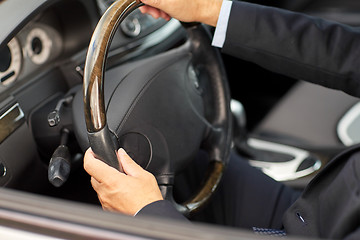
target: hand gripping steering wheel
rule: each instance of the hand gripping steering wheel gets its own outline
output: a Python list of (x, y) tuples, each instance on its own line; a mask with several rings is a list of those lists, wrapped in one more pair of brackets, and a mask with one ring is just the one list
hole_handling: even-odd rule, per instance
[[(91, 147), (98, 158), (121, 171), (116, 155), (116, 151), (120, 145), (143, 167), (153, 173), (165, 198), (173, 202), (179, 211), (187, 215), (199, 209), (209, 200), (219, 183), (228, 160), (231, 146), (232, 124), (232, 118), (230, 108), (230, 95), (225, 72), (220, 55), (217, 50), (210, 46), (210, 39), (209, 34), (201, 24), (183, 24), (187, 32), (188, 40), (183, 46), (160, 55), (134, 63), (127, 64), (126, 68), (120, 67), (123, 74), (112, 74), (121, 80), (112, 80), (107, 88), (104, 82), (105, 66), (108, 50), (117, 27), (127, 15), (142, 4), (137, 0), (120, 0), (113, 3), (101, 18), (94, 32), (89, 46), (85, 65), (83, 91), (84, 111), (88, 139)], [(184, 203), (178, 204), (173, 200), (172, 191), (175, 172), (180, 171), (187, 163), (193, 159), (200, 147), (207, 152), (210, 160), (206, 176), (198, 192), (190, 199)]]

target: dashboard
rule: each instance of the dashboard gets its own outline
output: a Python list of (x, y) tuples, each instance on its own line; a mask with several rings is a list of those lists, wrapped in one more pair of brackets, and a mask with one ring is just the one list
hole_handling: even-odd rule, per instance
[[(83, 72), (88, 46), (94, 29), (101, 16), (114, 1), (104, 0), (35, 0), (31, 1), (14, 0), (10, 1), (0, 1), (0, 22), (5, 23), (0, 34), (0, 185), (24, 190), (31, 191), (47, 182), (46, 170), (53, 152), (60, 143), (61, 132), (64, 127), (72, 130), (72, 117), (65, 105), (62, 109), (61, 123), (56, 127), (49, 126), (47, 119), (49, 113), (53, 112), (63, 97), (71, 91), (79, 90), (83, 80)], [(107, 58), (107, 69), (129, 62), (155, 55), (179, 45), (186, 36), (179, 22), (174, 20), (168, 21), (153, 18), (147, 15), (143, 15), (139, 10), (135, 10), (123, 21), (114, 35)], [(76, 157), (80, 153), (73, 135), (70, 133), (71, 154)]]
[[(77, 66), (73, 66), (80, 74), (83, 67), (87, 45), (90, 39), (92, 31), (100, 17), (114, 1), (112, 0), (97, 0), (95, 1), (61, 1), (45, 11), (38, 14), (30, 21), (4, 46), (0, 50), (0, 94), (6, 89), (18, 82), (28, 78), (50, 66), (55, 67), (62, 64), (72, 56)], [(109, 58), (116, 58), (116, 60), (109, 60), (110, 64), (118, 64), (131, 58), (139, 57), (139, 54), (144, 54), (144, 48), (148, 49), (174, 34), (179, 27), (179, 23), (169, 22), (159, 19), (155, 19), (147, 15), (143, 15), (139, 10), (134, 10), (121, 24), (115, 35), (111, 49), (109, 54)], [(132, 53), (136, 49), (138, 53)], [(178, 34), (174, 39), (178, 39)], [(62, 10), (67, 11), (66, 14)]]

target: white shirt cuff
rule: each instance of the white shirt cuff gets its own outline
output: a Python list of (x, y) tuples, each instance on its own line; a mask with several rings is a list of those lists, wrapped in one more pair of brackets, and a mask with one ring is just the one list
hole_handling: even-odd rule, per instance
[(230, 11), (232, 6), (232, 1), (224, 0), (222, 4), (218, 19), (217, 24), (214, 35), (212, 43), (212, 46), (222, 48), (225, 41), (227, 28), (228, 24), (228, 20), (230, 15)]

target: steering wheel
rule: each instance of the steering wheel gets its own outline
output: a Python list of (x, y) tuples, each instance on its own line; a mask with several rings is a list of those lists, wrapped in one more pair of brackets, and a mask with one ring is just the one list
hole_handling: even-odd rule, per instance
[[(79, 116), (79, 96), (75, 96), (75, 133), (83, 149), (90, 146), (98, 158), (121, 171), (115, 152), (121, 145), (137, 163), (154, 174), (164, 197), (174, 203), (178, 210), (187, 215), (199, 210), (210, 198), (218, 186), (230, 154), (232, 136), (232, 117), (230, 109), (230, 93), (224, 68), (219, 52), (210, 45), (210, 37), (208, 31), (201, 24), (183, 24), (187, 31), (188, 39), (182, 46), (153, 57), (111, 69), (106, 72), (108, 81), (104, 83), (105, 66), (108, 50), (117, 27), (127, 15), (143, 4), (137, 0), (121, 0), (113, 3), (101, 18), (94, 32), (89, 46), (85, 64), (83, 90), (82, 94), (85, 120)], [(172, 194), (175, 173), (180, 171), (195, 158), (200, 148), (206, 151), (209, 157), (209, 164), (206, 177), (198, 192), (189, 200), (180, 204), (175, 202)], [(81, 129), (85, 129), (84, 122), (86, 122), (87, 133)]]

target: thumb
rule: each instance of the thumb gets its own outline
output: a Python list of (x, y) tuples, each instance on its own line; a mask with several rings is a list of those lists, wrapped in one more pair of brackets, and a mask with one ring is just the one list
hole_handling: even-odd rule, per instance
[(135, 162), (126, 152), (123, 148), (120, 148), (117, 153), (119, 161), (122, 166), (124, 171), (127, 175), (134, 176), (138, 176), (144, 171), (142, 167)]
[(83, 163), (85, 171), (99, 182), (103, 182), (106, 181), (107, 177), (118, 173), (118, 172), (115, 168), (111, 167), (102, 161), (96, 158), (90, 147), (85, 153), (84, 158), (84, 163)]

